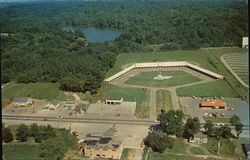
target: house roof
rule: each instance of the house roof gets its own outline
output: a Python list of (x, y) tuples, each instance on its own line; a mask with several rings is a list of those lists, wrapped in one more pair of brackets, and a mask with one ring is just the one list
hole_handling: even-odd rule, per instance
[(203, 106), (226, 106), (225, 102), (215, 102), (203, 101), (205, 102), (201, 102), (200, 105)]
[(106, 99), (108, 100), (121, 100), (123, 98), (121, 97), (112, 97), (110, 98)]
[(242, 45), (248, 45), (248, 37), (243, 37), (242, 41)]
[(14, 97), (13, 102), (27, 102), (29, 98), (25, 97), (27, 98), (15, 98)]
[(197, 132), (199, 133), (194, 134), (194, 137), (199, 138), (207, 138), (207, 135), (206, 135), (201, 132)]
[(75, 104), (75, 102), (73, 101), (69, 101), (65, 102), (65, 104)]
[(56, 105), (60, 103), (61, 102), (57, 100), (53, 100), (49, 102), (52, 103), (50, 104)]

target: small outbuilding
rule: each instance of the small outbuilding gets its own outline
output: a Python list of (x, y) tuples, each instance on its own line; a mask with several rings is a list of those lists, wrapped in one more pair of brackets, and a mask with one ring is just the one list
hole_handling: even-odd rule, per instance
[(112, 105), (117, 104), (122, 104), (123, 102), (123, 98), (109, 98), (105, 100), (105, 104), (114, 104)]
[(28, 107), (32, 106), (32, 99), (28, 97), (24, 97), (26, 98), (14, 98), (13, 101), (13, 107), (17, 107), (15, 108), (22, 107)]
[(65, 102), (64, 103), (64, 107), (68, 107), (70, 109), (75, 109), (76, 107), (76, 102), (74, 101), (67, 101)]
[(201, 132), (196, 133), (192, 138), (191, 136), (188, 140), (188, 142), (193, 143), (207, 143), (208, 142), (208, 138), (207, 135), (206, 135)]
[(217, 101), (218, 102), (212, 101), (213, 102), (208, 101), (204, 101), (200, 103), (200, 108), (204, 108), (217, 109), (226, 109), (226, 103), (225, 102)]
[(248, 37), (243, 37), (242, 40), (242, 48), (248, 48)]
[(49, 110), (54, 110), (59, 107), (61, 103), (59, 103), (61, 102), (57, 100), (53, 100), (49, 102), (46, 106), (46, 108), (51, 109)]

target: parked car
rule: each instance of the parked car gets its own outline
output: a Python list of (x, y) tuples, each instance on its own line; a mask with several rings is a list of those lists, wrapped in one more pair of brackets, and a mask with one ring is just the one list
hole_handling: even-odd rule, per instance
[(49, 119), (45, 118), (42, 120), (46, 121)]

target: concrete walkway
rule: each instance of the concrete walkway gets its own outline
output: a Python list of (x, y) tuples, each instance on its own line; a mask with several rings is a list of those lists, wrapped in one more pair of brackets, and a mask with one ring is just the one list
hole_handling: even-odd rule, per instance
[(136, 153), (134, 159), (135, 160), (141, 160), (143, 152), (143, 149), (139, 148), (140, 149), (136, 149)]

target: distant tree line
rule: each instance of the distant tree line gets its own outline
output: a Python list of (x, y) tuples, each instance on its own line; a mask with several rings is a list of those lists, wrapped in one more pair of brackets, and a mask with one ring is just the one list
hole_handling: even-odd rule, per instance
[[(158, 44), (161, 46), (160, 50), (195, 49), (202, 47), (235, 46), (240, 45), (242, 36), (247, 36), (248, 30), (248, 9), (246, 3), (241, 1), (229, 1), (225, 0), (215, 1), (212, 0), (202, 1), (189, 0), (185, 1), (180, 0), (172, 1), (131, 1), (111, 2), (113, 1), (85, 2), (78, 1), (70, 2), (51, 2), (23, 4), (14, 5), (1, 8), (0, 13), (0, 24), (2, 33), (8, 33), (13, 34), (8, 36), (1, 36), (1, 82), (5, 83), (11, 80), (24, 83), (45, 81), (46, 82), (60, 82), (61, 89), (69, 91), (78, 91), (82, 92), (89, 91), (94, 94), (98, 89), (108, 70), (114, 65), (117, 54), (124, 52), (149, 51), (152, 50), (151, 44)], [(85, 35), (79, 30), (72, 32), (67, 32), (62, 30), (62, 26), (92, 26), (106, 28), (112, 28), (123, 29), (124, 33), (120, 37), (113, 41), (102, 43), (87, 43)]]

